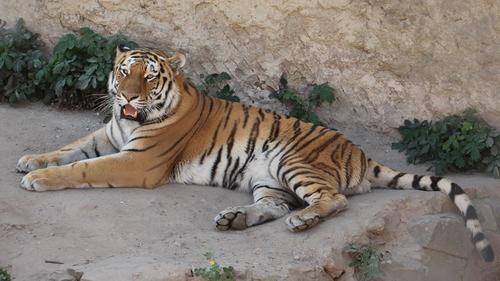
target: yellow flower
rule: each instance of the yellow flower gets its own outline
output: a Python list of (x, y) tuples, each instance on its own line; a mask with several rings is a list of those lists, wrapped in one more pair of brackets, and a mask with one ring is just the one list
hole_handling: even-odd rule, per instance
[(211, 259), (208, 260), (208, 261), (211, 266), (215, 266), (217, 264), (215, 260)]

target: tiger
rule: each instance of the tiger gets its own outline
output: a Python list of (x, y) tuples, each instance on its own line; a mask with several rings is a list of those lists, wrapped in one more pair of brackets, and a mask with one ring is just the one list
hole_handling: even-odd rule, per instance
[(443, 177), (411, 174), (397, 171), (367, 157), (360, 147), (350, 141), (338, 131), (319, 125), (308, 123), (287, 115), (248, 105), (216, 98), (201, 93), (185, 75), (182, 69), (186, 62), (186, 56), (180, 52), (170, 55), (161, 50), (152, 48), (131, 48), (121, 45), (116, 48), (116, 58), (108, 80), (108, 95), (112, 116), (105, 126), (85, 137), (52, 152), (22, 156), (17, 163), (17, 171), (25, 173), (19, 185), (29, 191), (50, 191), (71, 188), (92, 188), (139, 187), (150, 189), (170, 183), (205, 185), (252, 192), (253, 204), (226, 208), (214, 217), (215, 227), (220, 231), (245, 229), (288, 215), (285, 222), (291, 232), (303, 231), (346, 209), (348, 205), (347, 196), (369, 192), (371, 188), (406, 189), (443, 192), (451, 199), (465, 219), (465, 226), (471, 234), (473, 244), (484, 260), (488, 262), (494, 261), (494, 252), (482, 229), (476, 210), (462, 188), (457, 184)]

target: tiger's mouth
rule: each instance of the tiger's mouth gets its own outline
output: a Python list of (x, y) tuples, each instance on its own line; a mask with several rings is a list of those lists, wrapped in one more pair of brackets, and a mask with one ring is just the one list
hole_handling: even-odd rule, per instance
[(137, 109), (133, 106), (129, 104), (126, 104), (121, 107), (121, 114), (120, 118), (123, 119), (127, 119), (129, 120), (141, 122), (141, 115)]

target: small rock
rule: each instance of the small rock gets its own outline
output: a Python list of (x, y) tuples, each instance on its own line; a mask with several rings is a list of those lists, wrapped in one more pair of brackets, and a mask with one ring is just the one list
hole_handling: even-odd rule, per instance
[(367, 226), (367, 233), (370, 237), (377, 236), (381, 236), (384, 234), (385, 226), (385, 222), (383, 218), (378, 218), (373, 221)]
[(324, 271), (334, 280), (337, 278), (338, 278), (345, 272), (343, 267), (339, 267), (333, 260), (327, 260), (323, 266)]

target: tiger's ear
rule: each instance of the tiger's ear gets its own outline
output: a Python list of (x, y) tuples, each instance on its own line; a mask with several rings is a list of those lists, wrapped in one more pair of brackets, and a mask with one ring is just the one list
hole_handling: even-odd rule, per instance
[(167, 62), (171, 67), (174, 71), (180, 70), (185, 64), (186, 62), (186, 58), (184, 54), (177, 52), (175, 55), (167, 59)]
[(120, 54), (131, 50), (132, 49), (128, 47), (125, 45), (121, 44), (117, 46), (116, 50), (116, 54), (118, 55)]

